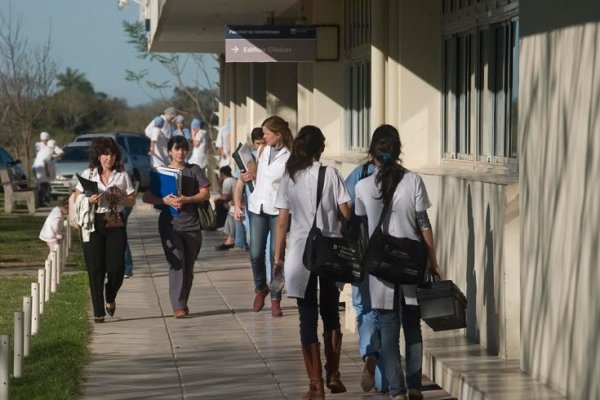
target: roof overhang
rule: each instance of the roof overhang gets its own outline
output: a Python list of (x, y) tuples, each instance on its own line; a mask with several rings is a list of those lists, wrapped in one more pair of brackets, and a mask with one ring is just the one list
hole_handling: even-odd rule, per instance
[(298, 4), (298, 0), (160, 0), (152, 5), (158, 5), (156, 21), (151, 21), (152, 29), (149, 47), (150, 52), (184, 52), (207, 53), (224, 53), (224, 26), (229, 25), (261, 25), (269, 23), (279, 16), (292, 17), (295, 13), (294, 9)]

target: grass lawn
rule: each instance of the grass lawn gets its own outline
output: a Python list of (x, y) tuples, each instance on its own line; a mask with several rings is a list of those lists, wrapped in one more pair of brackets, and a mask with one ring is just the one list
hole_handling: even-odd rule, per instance
[[(57, 291), (46, 305), (44, 314), (40, 319), (39, 333), (32, 338), (29, 357), (24, 360), (24, 369), (22, 378), (11, 379), (11, 400), (28, 399), (54, 399), (59, 400), (76, 399), (79, 393), (83, 370), (88, 357), (88, 342), (90, 327), (87, 319), (88, 301), (88, 286), (83, 259), (81, 246), (78, 240), (75, 236), (67, 265), (68, 275), (63, 276)], [(11, 215), (3, 214), (3, 207), (0, 212), (0, 267), (13, 264), (12, 268), (6, 268), (13, 274), (0, 276), (0, 334), (11, 336), (10, 345), (13, 346), (13, 312), (21, 310), (23, 296), (30, 295), (31, 282), (37, 281), (35, 270), (17, 275), (19, 271), (14, 265), (21, 264), (33, 266), (42, 265), (48, 253), (48, 248), (45, 242), (38, 239), (39, 232), (44, 222), (45, 217), (35, 217), (20, 213)], [(12, 370), (12, 354), (9, 362)]]

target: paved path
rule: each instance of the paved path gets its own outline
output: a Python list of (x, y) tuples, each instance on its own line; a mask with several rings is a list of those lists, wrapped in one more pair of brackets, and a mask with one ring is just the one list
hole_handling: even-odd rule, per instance
[[(137, 205), (129, 221), (129, 238), (135, 266), (134, 278), (125, 281), (118, 298), (116, 315), (103, 324), (93, 324), (90, 362), (85, 372), (86, 380), (83, 386), (83, 399), (228, 399), (300, 399), (308, 384), (299, 342), (297, 309), (294, 302), (286, 298), (282, 302), (284, 317), (273, 319), (267, 306), (261, 313), (252, 312), (251, 305), (254, 295), (250, 266), (247, 253), (219, 252), (212, 250), (223, 239), (219, 232), (205, 233), (203, 248), (196, 264), (194, 285), (189, 304), (191, 315), (186, 319), (173, 319), (168, 294), (168, 273), (157, 231), (157, 213), (146, 205)], [(326, 396), (333, 399), (387, 399), (382, 395), (362, 392), (359, 385), (362, 363), (357, 355), (357, 335), (345, 332), (341, 365), (342, 378), (348, 389), (348, 393)], [(425, 393), (427, 399), (450, 399), (448, 394), (433, 387)]]

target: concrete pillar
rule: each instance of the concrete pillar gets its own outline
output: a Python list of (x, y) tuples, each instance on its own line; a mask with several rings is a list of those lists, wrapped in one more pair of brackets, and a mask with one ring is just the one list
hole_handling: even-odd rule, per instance
[(386, 85), (385, 78), (386, 74), (387, 30), (387, 2), (383, 1), (373, 1), (371, 4), (371, 36), (372, 40), (371, 49), (371, 113), (370, 130), (371, 134), (379, 125), (385, 123), (386, 119), (385, 115), (386, 107), (385, 103), (386, 97)]

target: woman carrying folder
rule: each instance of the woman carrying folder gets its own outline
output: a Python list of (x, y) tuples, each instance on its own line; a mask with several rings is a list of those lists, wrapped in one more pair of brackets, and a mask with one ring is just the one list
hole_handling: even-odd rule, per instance
[[(88, 273), (91, 296), (94, 313), (94, 319), (96, 323), (104, 322), (105, 310), (111, 317), (116, 312), (116, 297), (124, 279), (124, 256), (127, 239), (125, 227), (106, 227), (105, 216), (115, 207), (109, 203), (109, 197), (104, 194), (115, 190), (122, 192), (123, 196), (118, 203), (115, 211), (122, 213), (124, 207), (133, 207), (136, 201), (134, 188), (128, 174), (121, 169), (121, 155), (117, 144), (112, 138), (104, 137), (98, 137), (91, 142), (89, 168), (83, 171), (81, 176), (89, 181), (96, 182), (91, 192), (84, 189), (81, 183), (77, 184), (75, 191), (75, 198), (78, 204), (85, 201), (89, 210), (94, 210), (94, 229), (89, 236), (89, 241), (83, 243), (83, 251)], [(78, 199), (79, 195), (86, 198)]]
[(201, 248), (202, 238), (197, 204), (210, 198), (209, 188), (210, 184), (201, 168), (195, 164), (189, 164), (185, 163), (189, 150), (188, 141), (182, 136), (174, 136), (169, 140), (167, 147), (171, 160), (168, 167), (180, 170), (180, 193), (169, 194), (163, 197), (157, 196), (156, 193), (160, 193), (160, 188), (152, 187), (152, 191), (145, 191), (143, 198), (143, 202), (163, 207), (159, 218), (158, 227), (165, 255), (170, 267), (169, 276), (169, 292), (175, 318), (184, 318), (189, 314), (188, 301), (192, 285), (194, 264)]

